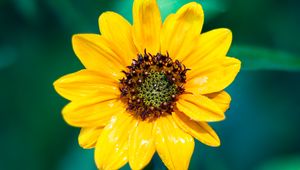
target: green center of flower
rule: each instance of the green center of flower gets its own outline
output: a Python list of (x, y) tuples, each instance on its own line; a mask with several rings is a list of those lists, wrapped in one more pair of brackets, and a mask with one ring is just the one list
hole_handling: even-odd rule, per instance
[(176, 95), (177, 91), (176, 90), (176, 85), (169, 81), (164, 73), (158, 72), (151, 72), (137, 89), (138, 90), (138, 94), (137, 96), (142, 99), (145, 104), (146, 105), (151, 107), (152, 106), (156, 108), (159, 108), (162, 104), (166, 104), (168, 102), (172, 100), (172, 95)]
[(178, 96), (184, 92), (184, 86), (186, 78), (186, 72), (190, 69), (188, 69), (176, 59), (175, 63), (168, 55), (163, 55), (159, 53), (155, 55), (150, 54), (145, 51), (144, 55), (140, 54), (138, 55), (137, 59), (133, 59), (131, 66), (127, 66), (127, 70), (122, 71), (126, 76), (120, 80), (120, 85), (121, 99), (127, 106), (127, 111), (137, 118), (143, 120), (152, 120), (164, 115), (168, 114), (172, 114)]

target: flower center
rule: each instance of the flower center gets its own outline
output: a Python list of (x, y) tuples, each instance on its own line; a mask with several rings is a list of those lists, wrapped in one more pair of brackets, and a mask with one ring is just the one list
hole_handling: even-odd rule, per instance
[(175, 106), (175, 101), (177, 100), (177, 96), (184, 92), (184, 85), (186, 78), (186, 72), (190, 69), (188, 69), (182, 64), (177, 60), (174, 63), (168, 55), (163, 55), (159, 53), (155, 55), (150, 54), (145, 51), (144, 55), (140, 54), (138, 55), (137, 59), (133, 59), (132, 65), (126, 67), (129, 69), (126, 71), (122, 71), (126, 76), (120, 80), (120, 84), (121, 98), (123, 102), (127, 104), (127, 109), (133, 116), (142, 120), (152, 120), (164, 115), (172, 113)]
[(175, 95), (176, 95), (177, 91), (176, 90), (176, 85), (175, 85), (167, 79), (167, 77), (164, 73), (158, 72), (153, 71), (147, 76), (142, 84), (137, 88), (138, 92), (138, 97), (142, 99), (145, 104), (146, 105), (151, 107), (152, 106), (156, 108), (159, 108), (164, 102), (168, 102), (171, 101), (172, 97), (170, 96)]

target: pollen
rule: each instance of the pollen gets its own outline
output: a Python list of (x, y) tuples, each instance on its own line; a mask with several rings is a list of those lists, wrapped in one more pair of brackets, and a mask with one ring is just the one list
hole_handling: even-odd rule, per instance
[(152, 120), (165, 115), (172, 113), (175, 106), (175, 101), (177, 100), (177, 96), (184, 93), (184, 86), (186, 79), (186, 72), (190, 69), (188, 69), (182, 64), (177, 60), (173, 61), (168, 54), (163, 56), (160, 52), (155, 55), (152, 55), (145, 50), (144, 54), (139, 54), (137, 59), (133, 59), (132, 64), (128, 66), (126, 71), (124, 70), (125, 77), (120, 80), (120, 84), (121, 98), (123, 102), (127, 104), (127, 109), (129, 113), (138, 118), (142, 120)]

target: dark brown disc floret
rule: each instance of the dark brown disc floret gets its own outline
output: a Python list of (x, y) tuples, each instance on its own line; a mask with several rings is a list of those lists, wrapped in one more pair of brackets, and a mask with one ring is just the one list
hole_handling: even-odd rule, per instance
[(172, 113), (175, 106), (175, 102), (178, 96), (184, 92), (184, 86), (186, 79), (186, 72), (190, 69), (188, 69), (182, 64), (177, 60), (173, 61), (168, 54), (163, 56), (160, 52), (155, 55), (151, 55), (145, 51), (144, 55), (140, 54), (138, 55), (137, 59), (133, 59), (131, 66), (127, 66), (128, 70), (126, 71), (122, 71), (126, 76), (120, 80), (120, 85), (121, 97), (122, 101), (127, 104), (127, 110), (131, 113), (137, 118), (144, 120), (151, 120), (164, 115)]

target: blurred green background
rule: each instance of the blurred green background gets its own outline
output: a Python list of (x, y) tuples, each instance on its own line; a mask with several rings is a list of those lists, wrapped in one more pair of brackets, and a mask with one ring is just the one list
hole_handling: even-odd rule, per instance
[[(67, 102), (55, 92), (52, 85), (53, 81), (65, 74), (80, 70), (82, 66), (71, 49), (71, 36), (76, 33), (98, 33), (98, 16), (105, 11), (112, 10), (122, 14), (131, 22), (131, 10), (132, 0), (93, 0), (87, 1), (71, 0), (0, 0), (0, 82), (0, 170), (94, 170), (93, 150), (82, 150), (77, 143), (78, 129), (69, 126), (63, 121), (60, 111)], [(206, 20), (203, 31), (221, 27), (230, 28), (233, 32), (233, 46), (229, 54), (242, 60), (243, 64), (242, 69), (235, 82), (227, 89), (232, 96), (231, 108), (227, 113), (227, 119), (222, 122), (212, 124), (218, 133), (222, 141), (221, 148), (211, 148), (198, 142), (190, 164), (190, 169), (221, 170), (300, 170), (300, 164), (300, 89), (300, 10), (300, 2), (296, 0), (253, 0), (249, 1), (233, 0), (204, 0), (199, 2), (204, 6)], [(164, 17), (189, 0), (158, 0)], [(164, 169), (163, 165), (156, 154), (151, 163), (146, 169)], [(130, 169), (127, 165), (124, 169)]]

